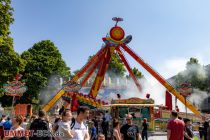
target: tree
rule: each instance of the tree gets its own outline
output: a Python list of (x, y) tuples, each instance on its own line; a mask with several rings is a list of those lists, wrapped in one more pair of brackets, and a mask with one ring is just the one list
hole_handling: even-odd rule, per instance
[(108, 68), (108, 70), (107, 70), (110, 76), (113, 77), (122, 77), (124, 76), (126, 71), (123, 63), (119, 57), (116, 53), (114, 53), (111, 58)]
[[(124, 76), (126, 71), (123, 63), (119, 57), (115, 52), (112, 56), (110, 61), (109, 64), (107, 71), (107, 72), (112, 79), (112, 81), (116, 79), (116, 77), (122, 77)], [(92, 80), (93, 82), (93, 77), (94, 79), (97, 73), (97, 71), (99, 67), (98, 67), (91, 77), (89, 78), (92, 79), (91, 82)], [(93, 56), (89, 56), (88, 59), (89, 62), (90, 60)]]
[[(41, 98), (42, 96), (41, 100), (48, 96), (51, 96), (52, 92), (56, 92), (54, 91), (57, 90), (59, 83), (60, 78), (64, 78), (64, 80), (69, 80), (70, 74), (70, 68), (67, 67), (64, 61), (61, 56), (60, 52), (54, 44), (54, 43), (49, 40), (45, 40), (37, 43), (33, 45), (33, 47), (26, 51), (22, 53), (21, 57), (27, 62), (24, 73), (23, 79), (25, 79), (28, 89), (27, 93), (22, 96), (20, 102), (29, 103), (38, 99), (40, 93), (42, 93)], [(53, 83), (53, 85), (50, 85), (52, 77), (53, 77), (53, 81), (57, 81), (57, 83)], [(40, 92), (42, 91), (46, 91), (44, 92)]]
[(143, 75), (135, 66), (132, 70), (134, 74), (136, 77), (137, 79), (138, 77), (138, 79), (143, 77)]
[[(13, 79), (17, 73), (24, 71), (25, 62), (21, 59), (19, 55), (14, 51), (13, 44), (13, 40), (10, 36), (10, 23), (11, 25), (14, 21), (13, 16), (13, 8), (9, 5), (11, 5), (11, 1), (9, 0), (0, 0), (0, 44), (0, 88), (2, 88), (2, 85), (8, 81), (14, 80)], [(0, 98), (1, 101), (3, 106), (7, 105), (8, 101), (9, 103), (11, 102), (11, 98), (8, 98), (8, 96), (4, 96)], [(0, 95), (3, 96), (2, 91), (0, 91)]]
[(187, 69), (193, 65), (200, 65), (198, 59), (197, 58), (191, 57), (189, 61), (187, 62), (186, 67)]

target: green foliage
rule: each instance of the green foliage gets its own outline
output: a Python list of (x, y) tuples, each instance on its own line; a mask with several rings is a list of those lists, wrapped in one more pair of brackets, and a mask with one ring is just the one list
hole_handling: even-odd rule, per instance
[(124, 76), (126, 71), (123, 63), (117, 54), (114, 53), (111, 58), (108, 69), (108, 74), (109, 72), (110, 77), (114, 77), (117, 76), (122, 77)]
[(143, 75), (135, 66), (132, 70), (134, 74), (136, 77), (137, 78), (142, 78), (143, 76)]
[[(123, 63), (117, 54), (114, 53), (111, 58), (108, 68), (107, 72), (112, 79), (112, 80), (116, 78), (117, 77), (122, 77), (124, 76), (126, 71)], [(96, 70), (90, 78), (90, 82), (91, 81), (93, 82), (95, 77), (97, 73), (98, 67)], [(88, 59), (89, 62), (90, 60), (93, 56), (89, 56)], [(85, 73), (87, 74), (89, 70)], [(79, 70), (75, 71), (76, 72)]]
[(47, 87), (52, 88), (53, 86), (52, 84), (51, 87), (49, 87), (48, 82), (49, 78), (53, 75), (54, 76), (61, 77), (67, 80), (70, 76), (70, 68), (68, 68), (63, 60), (59, 51), (55, 45), (54, 44), (54, 43), (49, 40), (45, 40), (37, 43), (33, 45), (34, 46), (27, 51), (23, 52), (21, 56), (27, 63), (25, 67), (24, 75), (23, 78), (26, 82), (26, 84), (28, 88), (27, 94), (24, 94), (24, 96), (22, 96), (20, 101), (26, 103), (30, 102), (29, 103), (33, 100), (37, 100), (39, 96), (40, 90)]
[[(10, 34), (10, 24), (14, 23), (12, 22), (14, 21), (12, 11), (13, 13), (13, 8), (10, 6), (11, 2), (10, 0), (0, 0), (0, 88), (2, 88), (2, 85), (8, 81), (9, 81), (13, 80), (16, 74), (24, 71), (25, 64), (26, 62), (20, 58), (20, 56), (14, 51), (13, 46), (13, 39), (9, 36)], [(11, 103), (11, 98), (4, 96), (2, 90), (0, 92), (0, 100), (4, 106), (9, 104), (7, 103)]]
[(0, 16), (1, 14), (0, 19), (0, 44), (10, 43), (8, 42), (12, 43), (11, 40), (12, 40), (9, 36), (10, 32), (9, 27), (10, 29), (10, 23), (11, 25), (14, 21), (13, 16), (13, 8), (10, 6), (11, 2), (10, 0), (0, 0)]

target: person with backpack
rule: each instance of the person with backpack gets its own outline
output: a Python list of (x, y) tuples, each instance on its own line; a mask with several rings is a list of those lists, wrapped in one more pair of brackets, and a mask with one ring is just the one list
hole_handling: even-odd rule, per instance
[(70, 140), (89, 140), (90, 138), (88, 130), (88, 127), (86, 123), (85, 124), (85, 120), (89, 117), (89, 108), (85, 106), (80, 106), (77, 110), (77, 116), (75, 120), (73, 121), (72, 119), (71, 126), (71, 130), (73, 131), (71, 131), (73, 135), (73, 138)]
[(38, 114), (39, 117), (32, 122), (30, 126), (30, 130), (33, 130), (34, 131), (34, 135), (29, 137), (29, 140), (51, 140), (52, 138), (51, 133), (49, 129), (49, 123), (45, 120), (46, 114), (44, 111), (40, 110)]

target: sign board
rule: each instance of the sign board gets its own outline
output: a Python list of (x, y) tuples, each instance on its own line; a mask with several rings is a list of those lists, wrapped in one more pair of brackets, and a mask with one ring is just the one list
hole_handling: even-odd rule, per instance
[(112, 100), (112, 102), (110, 103), (115, 104), (154, 104), (154, 100), (152, 99), (146, 99), (134, 98), (130, 98), (128, 99), (124, 99), (116, 100)]

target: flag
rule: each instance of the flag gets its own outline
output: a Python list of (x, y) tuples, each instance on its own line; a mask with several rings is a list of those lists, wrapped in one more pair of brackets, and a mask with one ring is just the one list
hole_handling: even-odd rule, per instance
[(167, 91), (166, 90), (165, 101), (165, 106), (167, 106), (169, 110), (172, 110), (172, 95)]

